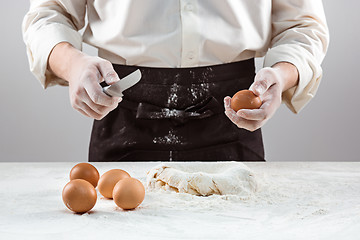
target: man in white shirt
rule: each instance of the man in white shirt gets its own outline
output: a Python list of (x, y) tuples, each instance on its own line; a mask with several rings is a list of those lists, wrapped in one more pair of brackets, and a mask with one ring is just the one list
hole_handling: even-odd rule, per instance
[[(72, 106), (82, 114), (95, 119), (90, 145), (89, 161), (154, 160), (226, 160), (264, 160), (264, 154), (260, 128), (270, 119), (283, 101), (295, 113), (299, 112), (315, 94), (321, 79), (322, 73), (320, 65), (327, 49), (329, 36), (321, 0), (261, 0), (257, 1), (243, 0), (151, 0), (117, 0), (79, 1), (63, 0), (54, 1), (39, 0), (31, 2), (31, 7), (24, 19), (23, 30), (31, 70), (45, 88), (52, 85), (69, 85), (69, 93)], [(138, 84), (124, 92), (124, 99), (106, 96), (99, 82), (111, 84), (138, 67), (142, 72), (143, 78)], [(236, 113), (229, 107), (230, 95), (247, 87), (263, 100), (262, 108), (254, 110), (241, 110)], [(99, 57), (89, 56), (81, 52), (82, 41), (99, 48)], [(265, 56), (264, 67), (254, 76), (253, 57)], [(82, 37), (79, 32), (85, 25), (85, 16), (89, 22)], [(224, 107), (218, 106), (224, 99)]]

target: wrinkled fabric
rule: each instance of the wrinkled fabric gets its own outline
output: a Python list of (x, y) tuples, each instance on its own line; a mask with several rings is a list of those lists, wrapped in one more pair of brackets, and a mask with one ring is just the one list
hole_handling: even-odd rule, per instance
[[(299, 112), (316, 94), (322, 75), (321, 63), (328, 47), (329, 35), (321, 0), (208, 0), (204, 1), (190, 0), (87, 0), (50, 0), (32, 0), (30, 9), (24, 19), (22, 28), (31, 70), (45, 88), (54, 84), (66, 85), (67, 82), (51, 74), (47, 69), (48, 56), (55, 45), (61, 42), (68, 42), (80, 50), (84, 42), (99, 49), (99, 56), (117, 64), (177, 68), (204, 66), (234, 62), (251, 58), (265, 56), (264, 66), (271, 66), (278, 62), (289, 62), (296, 66), (299, 72), (299, 84), (283, 93), (283, 100), (293, 112)], [(83, 35), (78, 32), (85, 27)]]

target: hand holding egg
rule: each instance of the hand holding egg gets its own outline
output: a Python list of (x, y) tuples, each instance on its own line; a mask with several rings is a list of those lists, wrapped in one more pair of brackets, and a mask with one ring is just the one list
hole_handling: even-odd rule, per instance
[[(231, 98), (228, 96), (224, 98), (225, 115), (238, 127), (251, 131), (255, 131), (264, 125), (273, 115), (279, 107), (282, 100), (281, 96), (283, 90), (283, 86), (280, 74), (274, 68), (263, 68), (256, 74), (254, 82), (248, 90), (241, 91), (237, 93)], [(237, 105), (242, 105), (239, 109)]]

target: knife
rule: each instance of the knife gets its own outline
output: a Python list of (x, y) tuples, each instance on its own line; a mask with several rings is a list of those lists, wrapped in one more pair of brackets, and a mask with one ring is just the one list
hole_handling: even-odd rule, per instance
[(129, 88), (133, 86), (140, 81), (141, 77), (141, 72), (138, 68), (137, 70), (128, 75), (112, 85), (103, 87), (103, 92), (107, 94), (108, 96), (113, 97), (123, 97), (123, 93), (122, 92)]

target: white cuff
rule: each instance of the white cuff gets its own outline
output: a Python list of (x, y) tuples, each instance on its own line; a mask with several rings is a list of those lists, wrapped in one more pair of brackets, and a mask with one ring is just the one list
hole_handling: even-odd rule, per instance
[(29, 29), (27, 33), (24, 35), (24, 39), (28, 38), (27, 52), (31, 71), (36, 77), (40, 82), (44, 88), (54, 85), (68, 85), (66, 81), (57, 77), (52, 74), (47, 70), (48, 58), (52, 50), (58, 43), (63, 42), (68, 42), (76, 48), (80, 50), (82, 49), (82, 36), (76, 30), (72, 29), (65, 25), (58, 23), (52, 23), (41, 27), (42, 28), (37, 29)]
[(299, 113), (315, 95), (321, 80), (322, 74), (322, 70), (320, 64), (316, 62), (313, 56), (307, 51), (299, 45), (295, 44), (282, 44), (270, 49), (266, 55), (264, 61), (264, 67), (270, 67), (279, 62), (288, 62), (294, 65), (297, 69), (299, 73), (299, 81), (298, 85), (284, 92), (282, 96), (283, 102), (287, 105), (289, 109), (295, 113)]

